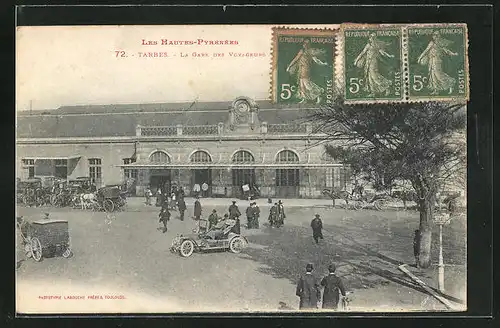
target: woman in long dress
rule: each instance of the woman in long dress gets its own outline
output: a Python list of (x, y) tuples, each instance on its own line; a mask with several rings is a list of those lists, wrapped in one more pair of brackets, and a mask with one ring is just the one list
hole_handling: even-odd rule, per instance
[(445, 55), (452, 56), (457, 56), (457, 53), (453, 52), (447, 48), (452, 42), (441, 37), (437, 31), (432, 34), (432, 39), (426, 48), (418, 58), (418, 63), (428, 67), (428, 83), (427, 88), (433, 91), (430, 93), (434, 95), (439, 92), (449, 90), (449, 94), (453, 93), (453, 88), (456, 82), (454, 78), (445, 73), (443, 69), (443, 58)]
[(368, 42), (362, 51), (353, 62), (355, 66), (364, 70), (363, 90), (368, 92), (368, 96), (373, 96), (377, 94), (385, 94), (387, 97), (390, 93), (390, 86), (392, 85), (392, 81), (384, 77), (379, 71), (379, 63), (383, 57), (392, 58), (395, 56), (386, 52), (384, 48), (388, 45), (385, 41), (377, 40), (375, 34), (371, 34)]
[(316, 101), (316, 103), (320, 103), (322, 94), (324, 93), (324, 89), (319, 86), (311, 80), (310, 72), (311, 66), (313, 62), (319, 65), (325, 66), (328, 64), (317, 58), (317, 56), (326, 54), (324, 49), (312, 48), (310, 46), (310, 40), (305, 40), (303, 46), (288, 66), (286, 70), (288, 72), (292, 75), (296, 75), (297, 81), (297, 98), (301, 99), (299, 103), (302, 103), (306, 101)]

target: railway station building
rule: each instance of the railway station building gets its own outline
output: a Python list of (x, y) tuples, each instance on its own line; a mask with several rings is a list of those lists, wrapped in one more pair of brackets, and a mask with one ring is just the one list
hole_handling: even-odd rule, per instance
[(150, 186), (153, 191), (161, 185), (175, 183), (183, 187), (188, 194), (192, 192), (194, 185), (206, 183), (209, 187), (205, 195), (209, 197), (239, 197), (244, 184), (257, 185), (262, 197), (297, 198), (321, 198), (323, 189), (336, 187), (347, 188), (349, 183), (347, 169), (327, 156), (320, 142), (325, 136), (314, 132), (312, 124), (304, 119), (309, 109), (299, 105), (295, 106), (273, 104), (268, 101), (255, 101), (247, 97), (239, 97), (229, 102), (204, 102), (160, 104), (68, 106), (49, 111), (19, 112), (17, 116), (17, 138), (16, 157), (17, 177), (24, 179), (31, 177), (53, 176), (69, 179), (85, 176), (90, 177), (98, 187), (122, 182), (126, 179), (134, 179), (136, 195), (142, 196), (146, 187)]

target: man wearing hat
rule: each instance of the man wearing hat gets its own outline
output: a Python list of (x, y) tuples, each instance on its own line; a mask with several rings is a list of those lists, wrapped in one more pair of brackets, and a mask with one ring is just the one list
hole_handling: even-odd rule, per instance
[(284, 224), (284, 220), (286, 217), (283, 204), (281, 200), (279, 200), (278, 203), (278, 216), (279, 224), (282, 225)]
[(259, 228), (259, 227), (260, 209), (255, 201), (254, 203), (253, 201), (253, 227), (257, 229)]
[(167, 223), (170, 219), (171, 214), (168, 209), (169, 208), (163, 207), (162, 208), (159, 215), (159, 222), (162, 223), (164, 224), (163, 233), (167, 232)]
[(183, 221), (184, 219), (186, 208), (187, 210), (186, 204), (184, 198), (179, 198), (178, 201), (177, 205), (180, 215), (180, 220)]
[(300, 277), (297, 285), (296, 292), (296, 296), (300, 297), (299, 309), (316, 309), (320, 294), (319, 286), (315, 278), (312, 273), (313, 269), (313, 264), (307, 264), (306, 269), (306, 273)]
[(254, 210), (253, 203), (252, 201), (246, 209), (247, 223), (247, 228), (249, 229), (253, 229), (254, 227)]
[(210, 228), (215, 227), (219, 219), (216, 209), (213, 209), (212, 213), (210, 214), (208, 218), (209, 224), (209, 229), (212, 229)]
[(313, 231), (313, 236), (314, 240), (318, 245), (318, 239), (323, 239), (322, 230), (322, 221), (319, 214), (315, 214), (315, 218), (311, 221), (311, 227)]
[(344, 285), (342, 279), (335, 274), (336, 268), (335, 263), (328, 266), (329, 274), (322, 279), (320, 284), (324, 287), (322, 306), (323, 309), (330, 309), (337, 310), (339, 301), (339, 290), (343, 297), (345, 297), (346, 293)]
[(269, 219), (268, 218), (271, 227), (276, 226), (278, 226), (278, 203), (274, 203), (274, 205), (270, 208)]
[(228, 210), (230, 219), (235, 219), (242, 215), (241, 214), (237, 205), (236, 206), (236, 201), (233, 200), (232, 203), (232, 205), (230, 205)]

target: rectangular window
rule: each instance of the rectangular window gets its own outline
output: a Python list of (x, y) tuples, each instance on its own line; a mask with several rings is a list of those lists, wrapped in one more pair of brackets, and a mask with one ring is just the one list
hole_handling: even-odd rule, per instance
[(88, 160), (89, 164), (89, 176), (91, 180), (92, 183), (98, 187), (101, 186), (102, 180), (102, 171), (101, 164), (102, 162), (100, 158), (91, 158)]
[[(138, 174), (138, 170), (136, 169), (128, 168), (124, 168), (124, 178), (127, 179), (137, 179)], [(136, 162), (136, 159), (134, 158), (127, 158), (123, 159), (123, 165), (131, 164)]]
[(327, 168), (326, 171), (326, 181), (325, 179), (326, 185), (324, 185), (328, 188), (333, 188), (334, 184), (333, 183), (333, 168)]
[(55, 162), (55, 175), (56, 177), (65, 179), (67, 178), (68, 168), (68, 164), (66, 159), (57, 159), (53, 162)]
[(24, 172), (24, 175), (28, 177), (26, 178), (33, 178), (35, 175), (35, 160), (33, 159), (22, 159), (23, 168)]

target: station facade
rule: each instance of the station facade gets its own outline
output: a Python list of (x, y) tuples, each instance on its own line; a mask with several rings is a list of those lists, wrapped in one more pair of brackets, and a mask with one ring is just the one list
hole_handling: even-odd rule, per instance
[(260, 191), (261, 197), (297, 198), (320, 198), (325, 188), (337, 187), (344, 189), (349, 187), (348, 170), (325, 154), (321, 142), (325, 136), (315, 132), (312, 124), (304, 119), (310, 109), (298, 106), (281, 106), (265, 101), (255, 101), (247, 97), (240, 97), (231, 102), (88, 106), (63, 107), (35, 115), (27, 113), (19, 113), (17, 120), (17, 176), (23, 180), (30, 177), (53, 176), (70, 179), (85, 176), (90, 177), (97, 186), (121, 183), (126, 179), (134, 181), (136, 195), (141, 196), (148, 185), (154, 190), (160, 186), (176, 183), (191, 193), (195, 185), (209, 185), (204, 194), (209, 197), (239, 197), (244, 184), (255, 185)]

